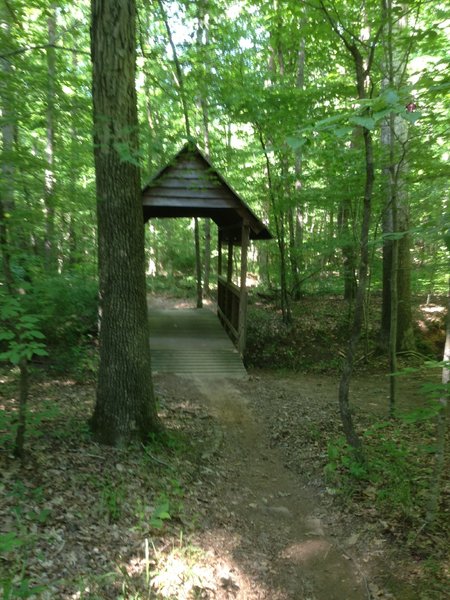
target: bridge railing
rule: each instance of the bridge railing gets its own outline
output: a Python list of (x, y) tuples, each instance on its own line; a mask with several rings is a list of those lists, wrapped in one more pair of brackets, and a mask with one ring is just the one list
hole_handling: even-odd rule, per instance
[(225, 277), (218, 275), (218, 315), (225, 329), (235, 344), (237, 345), (239, 340), (239, 325), (240, 303), (241, 292), (238, 286), (232, 283), (227, 281)]

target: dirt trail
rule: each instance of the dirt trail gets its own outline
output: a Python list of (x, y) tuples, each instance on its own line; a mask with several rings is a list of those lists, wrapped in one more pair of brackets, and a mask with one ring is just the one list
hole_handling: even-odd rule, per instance
[(233, 566), (226, 581), (227, 593), (226, 598), (286, 600), (360, 600), (367, 598), (366, 581), (357, 563), (341, 549), (338, 541), (327, 532), (318, 504), (311, 491), (292, 473), (283, 466), (283, 459), (277, 450), (269, 447), (263, 424), (258, 421), (240, 389), (240, 382), (235, 380), (192, 379), (205, 406), (219, 426), (222, 438), (216, 461), (217, 484), (216, 502), (211, 505), (211, 521), (203, 540), (216, 556), (227, 552)]

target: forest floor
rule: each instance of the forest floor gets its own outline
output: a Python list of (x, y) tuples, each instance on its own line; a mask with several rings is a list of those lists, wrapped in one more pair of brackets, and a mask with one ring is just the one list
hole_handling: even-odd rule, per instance
[[(31, 389), (27, 458), (22, 465), (11, 457), (11, 433), (7, 420), (15, 411), (16, 385), (13, 374), (5, 373), (1, 376), (3, 420), (0, 424), (0, 586), (4, 598), (142, 600), (146, 599), (331, 600), (439, 600), (445, 597), (449, 563), (445, 556), (449, 537), (444, 526), (423, 535), (414, 502), (405, 514), (403, 496), (388, 515), (379, 500), (377, 483), (366, 482), (358, 488), (344, 486), (325, 468), (330, 465), (330, 442), (340, 435), (336, 396), (338, 375), (250, 371), (249, 381), (235, 380), (212, 381), (159, 375), (154, 379), (160, 414), (168, 433), (165, 445), (156, 439), (146, 448), (110, 449), (92, 443), (86, 423), (94, 404), (94, 386), (67, 379), (37, 378)], [(352, 382), (352, 398), (358, 414), (358, 426), (362, 432), (385, 417), (389, 382), (385, 374), (361, 371)], [(421, 374), (399, 380), (399, 410), (422, 405)], [(420, 422), (412, 426), (422, 444), (431, 433)], [(386, 425), (383, 439), (394, 439), (403, 426)], [(443, 510), (448, 517), (449, 482), (445, 478)]]

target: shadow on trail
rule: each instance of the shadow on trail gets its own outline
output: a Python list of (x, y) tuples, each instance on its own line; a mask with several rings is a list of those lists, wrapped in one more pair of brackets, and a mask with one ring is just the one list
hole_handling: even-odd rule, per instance
[(211, 415), (217, 424), (222, 437), (219, 450), (212, 459), (215, 476), (216, 496), (210, 507), (209, 526), (201, 536), (201, 546), (219, 556), (227, 556), (230, 562), (230, 575), (224, 580), (227, 593), (224, 598), (287, 600), (361, 600), (367, 597), (366, 581), (359, 568), (339, 547), (339, 543), (328, 534), (318, 512), (318, 504), (311, 491), (284, 467), (281, 455), (267, 443), (263, 425), (258, 422), (242, 392), (242, 382), (238, 380), (207, 378), (203, 377), (180, 381), (195, 388), (191, 393)]

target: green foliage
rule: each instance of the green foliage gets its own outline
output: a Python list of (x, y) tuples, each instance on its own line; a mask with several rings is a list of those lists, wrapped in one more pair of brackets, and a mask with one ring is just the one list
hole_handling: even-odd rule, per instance
[(425, 417), (424, 413), (411, 413), (402, 422), (379, 422), (369, 427), (364, 433), (365, 462), (362, 464), (356, 460), (352, 451), (343, 438), (329, 442), (327, 451), (328, 459), (324, 472), (336, 492), (345, 497), (350, 495), (356, 502), (366, 506), (375, 506), (381, 518), (388, 520), (398, 518), (410, 524), (419, 523), (426, 509), (427, 491), (430, 485), (431, 465), (434, 448), (418, 441), (418, 427), (422, 427), (423, 433), (432, 427), (431, 412)]
[[(26, 412), (27, 434), (28, 438), (33, 439), (43, 436), (40, 424), (46, 421), (53, 420), (59, 413), (59, 408), (50, 402), (44, 402), (39, 410), (32, 410), (27, 407)], [(0, 449), (10, 450), (14, 442), (18, 425), (16, 415), (10, 411), (2, 410), (0, 413)]]
[(196, 294), (196, 282), (194, 276), (178, 275), (157, 276), (147, 277), (147, 288), (150, 293), (157, 295), (159, 294), (176, 298), (194, 298)]
[(43, 278), (33, 286), (26, 298), (27, 304), (33, 308), (40, 317), (41, 328), (45, 335), (51, 356), (51, 365), (59, 372), (70, 372), (76, 374), (81, 374), (94, 371), (96, 364), (93, 342), (97, 334), (98, 320), (98, 286), (95, 279), (78, 275), (68, 275)]
[(100, 492), (100, 513), (105, 514), (108, 521), (112, 523), (119, 521), (122, 515), (122, 509), (126, 496), (126, 491), (124, 486), (114, 486), (111, 482), (105, 481)]
[(32, 598), (36, 597), (36, 595), (46, 590), (46, 586), (37, 586), (30, 584), (30, 580), (22, 576), (19, 582), (17, 582), (10, 578), (2, 580), (0, 580), (0, 589), (4, 592), (2, 596), (3, 600), (10, 600)]
[(23, 539), (19, 538), (16, 532), (12, 531), (12, 532), (5, 533), (0, 534), (0, 553), (7, 553), (22, 546), (25, 542)]
[(170, 503), (168, 498), (165, 494), (161, 494), (156, 501), (154, 509), (151, 514), (150, 520), (149, 524), (151, 528), (159, 530), (163, 528), (164, 524), (164, 521), (171, 519), (171, 515), (169, 511)]
[(2, 293), (0, 296), (0, 342), (5, 342), (7, 349), (0, 353), (0, 361), (8, 361), (17, 367), (23, 360), (27, 361), (31, 360), (33, 356), (47, 356), (44, 342), (45, 336), (39, 329), (40, 320), (37, 316), (27, 313), (23, 301), (8, 294)]
[(46, 523), (51, 511), (47, 509), (39, 509), (27, 510), (25, 500), (30, 496), (36, 504), (42, 501), (42, 488), (30, 489), (18, 480), (9, 495), (16, 500), (12, 510), (15, 521), (16, 529), (5, 533), (0, 533), (0, 553), (8, 561), (9, 571), (5, 573), (0, 566), (0, 591), (4, 600), (14, 600), (34, 597), (47, 589), (46, 585), (36, 585), (25, 575), (28, 557), (33, 551), (35, 540), (35, 527)]
[(247, 343), (245, 353), (245, 361), (247, 365), (260, 368), (287, 369), (296, 369), (299, 365), (297, 361), (298, 357), (295, 351), (295, 347), (292, 330), (284, 325), (280, 314), (272, 310), (270, 311), (251, 307), (248, 312)]

